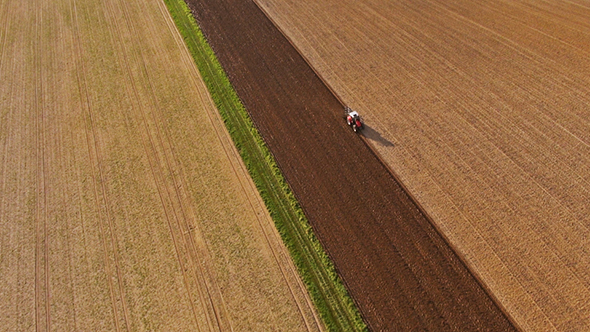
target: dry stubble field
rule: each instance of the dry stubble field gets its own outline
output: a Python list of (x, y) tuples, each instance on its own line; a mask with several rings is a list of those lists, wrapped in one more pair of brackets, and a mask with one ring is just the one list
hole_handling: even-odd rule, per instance
[(198, 331), (295, 330), (316, 331), (322, 329), (308, 296), (260, 198), (162, 1), (81, 0), (29, 1), (0, 0), (0, 315), (4, 331), (98, 331), (121, 330)]
[(590, 168), (590, 56), (590, 4), (586, 1), (504, 1), (426, 0), (414, 1), (354, 0), (334, 1), (256, 0), (340, 97), (364, 116), (368, 127), (364, 136), (434, 220), (438, 227), (520, 328), (529, 331), (586, 331), (590, 329)]

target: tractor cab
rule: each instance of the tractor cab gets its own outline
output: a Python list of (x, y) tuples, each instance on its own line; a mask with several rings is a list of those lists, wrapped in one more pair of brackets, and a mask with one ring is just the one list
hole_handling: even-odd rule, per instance
[(346, 116), (347, 124), (353, 128), (354, 132), (357, 132), (363, 128), (363, 125), (360, 117), (358, 113), (347, 107), (346, 110)]

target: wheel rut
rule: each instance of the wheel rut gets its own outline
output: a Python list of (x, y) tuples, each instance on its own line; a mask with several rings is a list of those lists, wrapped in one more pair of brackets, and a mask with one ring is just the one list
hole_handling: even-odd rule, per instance
[[(177, 248), (177, 252), (181, 254), (180, 264), (187, 279), (192, 279), (192, 283), (201, 286), (197, 287), (200, 309), (195, 307), (194, 300), (190, 291), (191, 287), (187, 287), (187, 292), (197, 325), (201, 320), (197, 311), (204, 315), (207, 326), (206, 330), (213, 331), (231, 330), (231, 326), (221, 293), (215, 283), (215, 276), (208, 265), (209, 259), (205, 259), (205, 263), (200, 263), (208, 254), (208, 250), (195, 222), (191, 222), (192, 218), (197, 214), (193, 211), (187, 211), (191, 205), (184, 202), (187, 193), (181, 193), (179, 188), (187, 188), (187, 184), (181, 184), (177, 178), (178, 164), (173, 154), (170, 139), (161, 128), (161, 124), (165, 122), (147, 109), (160, 109), (154, 98), (153, 84), (150, 79), (142, 51), (133, 51), (125, 49), (122, 36), (138, 34), (131, 22), (126, 5), (116, 6), (110, 3), (107, 11), (114, 30), (111, 35), (116, 42), (118, 51), (122, 56), (120, 66), (126, 71), (128, 95), (134, 100), (139, 100), (140, 89), (147, 89), (149, 97), (145, 102), (151, 107), (145, 107), (141, 102), (133, 105), (133, 116), (142, 129), (142, 144), (147, 156), (153, 178), (158, 190), (158, 194)], [(129, 65), (131, 58), (134, 63), (142, 63), (138, 71), (133, 71)], [(146, 78), (147, 86), (138, 86), (136, 80), (138, 76)]]
[[(77, 81), (84, 114), (84, 129), (89, 157), (93, 166), (93, 174), (100, 174), (100, 169), (99, 150), (94, 125), (92, 110), (91, 98), (88, 91), (86, 72), (81, 48), (80, 29), (80, 25), (78, 21), (78, 12), (75, 1), (70, 1), (70, 12), (74, 25), (73, 43), (75, 55), (78, 60)], [(95, 199), (95, 208), (99, 215), (98, 228), (104, 253), (103, 258), (110, 298), (111, 300), (114, 326), (116, 331), (122, 331), (119, 313), (118, 302), (124, 303), (122, 297), (117, 295), (115, 286), (113, 280), (112, 267), (110, 263), (109, 251), (104, 228), (103, 220), (109, 216), (104, 216), (105, 213), (101, 207), (100, 196), (107, 203), (104, 187), (100, 188), (95, 176), (92, 176), (92, 186)], [(111, 236), (111, 245), (113, 244)]]
[(45, 133), (47, 129), (46, 120), (46, 114), (44, 113), (43, 92), (44, 85), (43, 70), (41, 53), (42, 55), (43, 43), (42, 38), (43, 12), (42, 3), (35, 3), (35, 57), (34, 64), (36, 68), (34, 78), (34, 105), (36, 113), (35, 118), (37, 145), (37, 184), (36, 235), (35, 289), (36, 327), (37, 331), (41, 330), (50, 331), (51, 329), (50, 311), (49, 254), (49, 239), (47, 227), (47, 176), (46, 172), (47, 164), (47, 157), (45, 149), (46, 140)]

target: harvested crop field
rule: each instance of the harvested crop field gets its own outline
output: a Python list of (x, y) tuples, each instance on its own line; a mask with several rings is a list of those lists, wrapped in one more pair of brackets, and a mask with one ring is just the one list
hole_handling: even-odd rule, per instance
[(86, 0), (32, 1), (0, 0), (0, 211), (0, 314), (3, 331), (272, 331), (323, 331), (308, 295), (262, 201), (243, 164), (163, 1)]
[(345, 123), (342, 106), (296, 51), (251, 0), (226, 0), (220, 1), (190, 0), (190, 4), (199, 23), (258, 128), (265, 139), (304, 210), (318, 237), (328, 252), (371, 329), (409, 331), (421, 330), (442, 331), (508, 331), (515, 329), (428, 220), (412, 202), (387, 169), (365, 144)]
[(590, 131), (590, 4), (586, 1), (496, 1), (445, 0), (393, 1), (378, 0), (310, 1), (256, 0), (344, 102), (361, 112), (371, 130), (365, 132), (366, 138), (432, 218), (436, 225), (521, 329), (529, 331), (590, 331)]

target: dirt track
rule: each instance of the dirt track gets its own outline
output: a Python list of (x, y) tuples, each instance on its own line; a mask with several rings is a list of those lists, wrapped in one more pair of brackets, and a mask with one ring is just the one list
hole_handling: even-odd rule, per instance
[(235, 87), (276, 158), (288, 181), (302, 205), (320, 240), (327, 250), (372, 330), (491, 331), (508, 331), (514, 328), (425, 217), (412, 202), (383, 165), (346, 125), (342, 116), (342, 106), (294, 49), (251, 0), (204, 1), (189, 1), (201, 26)]

